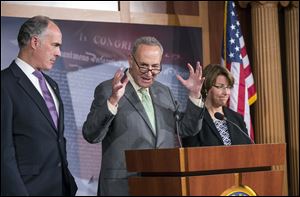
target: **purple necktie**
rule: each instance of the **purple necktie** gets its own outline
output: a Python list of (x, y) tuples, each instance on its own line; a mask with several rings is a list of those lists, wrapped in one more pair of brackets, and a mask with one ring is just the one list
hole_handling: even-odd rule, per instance
[(56, 109), (54, 101), (48, 88), (46, 84), (45, 78), (41, 72), (36, 70), (36, 71), (33, 72), (33, 76), (34, 75), (39, 79), (39, 83), (42, 91), (43, 96), (49, 111), (51, 115), (53, 121), (57, 129), (57, 127), (58, 115)]

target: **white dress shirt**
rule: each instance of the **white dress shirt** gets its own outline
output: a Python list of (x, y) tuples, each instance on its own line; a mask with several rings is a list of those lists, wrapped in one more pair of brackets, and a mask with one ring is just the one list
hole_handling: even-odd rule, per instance
[[(19, 58), (17, 58), (16, 57), (15, 62), (28, 78), (32, 83), (34, 86), (38, 91), (43, 98), (43, 96), (42, 91), (40, 85), (39, 86), (39, 81), (37, 77), (33, 75), (33, 73), (35, 70), (34, 68), (24, 61)], [(47, 80), (45, 80), (48, 88), (54, 101), (57, 112), (59, 115), (59, 103), (57, 98), (53, 90), (49, 84), (48, 84)]]

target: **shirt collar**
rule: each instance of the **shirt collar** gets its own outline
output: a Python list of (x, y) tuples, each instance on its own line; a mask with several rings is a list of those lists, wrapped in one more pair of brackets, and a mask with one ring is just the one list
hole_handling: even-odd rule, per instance
[(21, 59), (17, 57), (15, 60), (15, 62), (26, 75), (28, 76), (32, 75), (32, 74), (35, 70), (33, 67)]

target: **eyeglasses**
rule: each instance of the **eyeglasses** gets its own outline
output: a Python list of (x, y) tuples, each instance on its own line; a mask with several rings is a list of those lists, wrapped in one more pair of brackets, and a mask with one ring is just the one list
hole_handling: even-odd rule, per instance
[(218, 89), (227, 90), (227, 89), (230, 90), (234, 87), (230, 86), (226, 86), (222, 84), (223, 85), (214, 85), (216, 84), (212, 85)]
[(149, 69), (149, 67), (145, 66), (142, 65), (142, 66), (138, 64), (138, 63), (135, 58), (134, 55), (130, 55), (132, 56), (134, 61), (138, 67), (140, 72), (143, 74), (150, 72), (148, 71), (153, 72), (151, 73), (155, 75), (160, 73), (162, 69), (162, 67), (160, 66), (155, 68)]

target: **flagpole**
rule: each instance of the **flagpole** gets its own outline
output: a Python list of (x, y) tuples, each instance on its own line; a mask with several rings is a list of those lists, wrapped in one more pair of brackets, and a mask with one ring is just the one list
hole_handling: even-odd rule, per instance
[(223, 44), (223, 48), (224, 52), (223, 55), (225, 67), (227, 67), (226, 64), (226, 54), (227, 56), (226, 51), (226, 42), (227, 42), (226, 38), (226, 34), (227, 18), (227, 1), (225, 1), (225, 5), (224, 16), (224, 22), (223, 37), (224, 42)]

